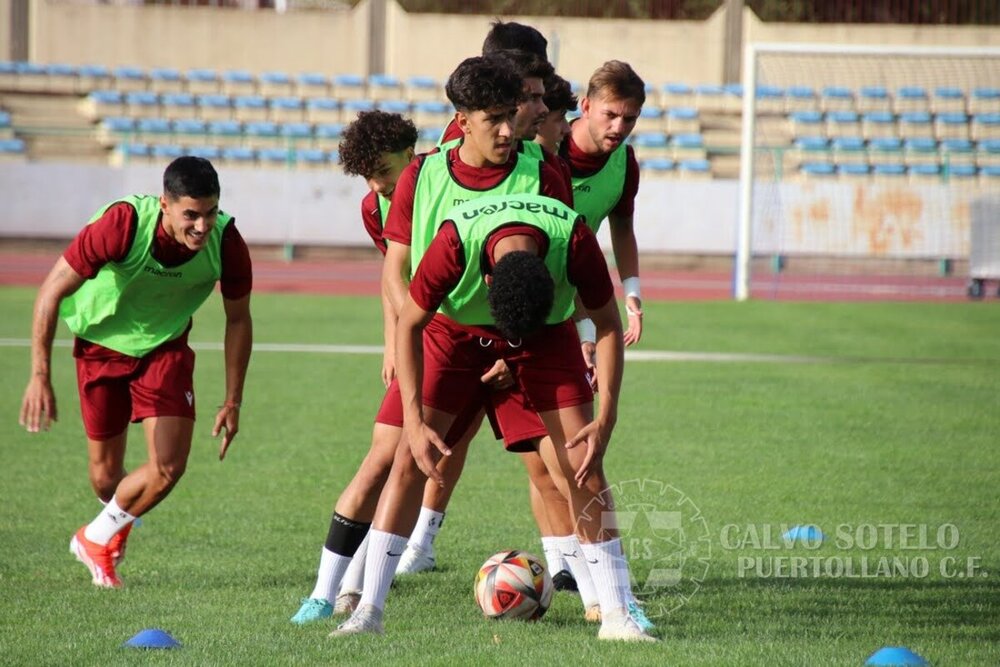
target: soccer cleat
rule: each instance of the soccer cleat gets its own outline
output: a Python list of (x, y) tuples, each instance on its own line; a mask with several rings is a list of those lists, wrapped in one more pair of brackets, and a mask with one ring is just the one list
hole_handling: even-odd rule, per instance
[(111, 553), (113, 564), (117, 568), (125, 558), (126, 543), (133, 524), (129, 523), (121, 530), (113, 536), (107, 545)]
[(97, 586), (107, 588), (120, 588), (124, 585), (116, 573), (111, 551), (107, 545), (100, 545), (90, 541), (84, 536), (86, 526), (82, 526), (71, 539), (70, 550), (77, 559), (85, 565), (92, 574), (92, 583)]
[(595, 604), (586, 608), (584, 616), (586, 622), (593, 623), (601, 623), (601, 610), (599, 604)]
[(300, 608), (296, 614), (291, 618), (291, 622), (298, 625), (303, 625), (321, 620), (330, 617), (333, 612), (333, 607), (330, 602), (324, 599), (310, 598), (304, 598)]
[(579, 592), (576, 580), (570, 572), (564, 569), (552, 576), (553, 586), (556, 591), (564, 591), (574, 593), (579, 593)]
[(643, 631), (648, 632), (655, 630), (655, 626), (645, 614), (643, 609), (635, 599), (628, 601), (627, 608), (629, 615)]
[(328, 636), (336, 637), (360, 634), (383, 634), (382, 611), (373, 605), (367, 604), (358, 607), (348, 619)]
[(333, 609), (333, 615), (339, 615), (350, 614), (355, 611), (360, 601), (361, 596), (360, 592), (343, 592), (337, 596)]
[(658, 642), (659, 640), (649, 634), (624, 610), (618, 610), (612, 613), (605, 614), (598, 634), (598, 640), (641, 642)]
[(395, 575), (418, 573), (435, 569), (435, 555), (432, 547), (428, 550), (424, 550), (409, 543), (401, 557), (396, 569)]

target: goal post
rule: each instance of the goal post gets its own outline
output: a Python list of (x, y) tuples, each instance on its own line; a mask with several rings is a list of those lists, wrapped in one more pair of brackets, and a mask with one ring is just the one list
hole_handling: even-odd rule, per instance
[(748, 43), (744, 57), (738, 226), (733, 271), (733, 297), (739, 301), (754, 297), (792, 298), (808, 289), (849, 297), (852, 290), (865, 297), (896, 298), (962, 292), (969, 268), (971, 219), (984, 201), (1000, 197), (1000, 47), (926, 47)]

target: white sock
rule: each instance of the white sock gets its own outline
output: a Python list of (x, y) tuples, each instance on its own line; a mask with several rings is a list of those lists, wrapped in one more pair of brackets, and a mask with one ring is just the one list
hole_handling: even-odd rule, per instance
[(415, 527), (409, 539), (410, 544), (424, 551), (431, 551), (433, 542), (443, 522), (445, 514), (442, 512), (438, 512), (426, 507), (421, 507), (420, 513)]
[(359, 605), (370, 604), (380, 610), (384, 609), (386, 598), (398, 564), (407, 543), (407, 537), (384, 532), (373, 528), (369, 532), (370, 539), (365, 570), (365, 585)]
[(588, 544), (582, 542), (581, 547), (594, 584), (603, 616), (608, 617), (613, 609), (625, 613), (627, 603), (630, 598), (630, 588), (629, 571), (621, 550), (620, 540), (616, 538), (605, 542)]
[(568, 569), (568, 565), (560, 550), (560, 546), (559, 541), (563, 538), (552, 536), (542, 536), (541, 539), (543, 550), (548, 570), (552, 577), (559, 572)]
[(367, 533), (350, 563), (343, 578), (340, 588), (340, 594), (351, 593), (359, 593), (363, 590), (366, 555), (369, 542), (369, 537)]
[(107, 545), (111, 538), (126, 526), (134, 521), (136, 517), (126, 512), (118, 505), (116, 496), (105, 506), (95, 519), (86, 526), (84, 533), (85, 539), (100, 545)]
[(559, 541), (557, 543), (560, 552), (576, 581), (582, 604), (585, 610), (599, 603), (598, 594), (591, 573), (576, 535), (571, 535), (563, 537), (551, 538)]
[(317, 580), (313, 591), (309, 597), (315, 599), (324, 599), (331, 603), (335, 601), (336, 593), (339, 588), (340, 583), (352, 559), (350, 557), (337, 554), (324, 547), (321, 554), (321, 559), (317, 575)]

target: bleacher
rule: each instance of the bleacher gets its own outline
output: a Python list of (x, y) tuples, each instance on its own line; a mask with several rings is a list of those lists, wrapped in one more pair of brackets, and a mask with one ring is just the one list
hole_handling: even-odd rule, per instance
[[(376, 108), (411, 116), (420, 131), (418, 150), (430, 149), (453, 113), (440, 81), (422, 75), (403, 79), (388, 75), (265, 72), (259, 74), (238, 70), (114, 67), (2, 62), (0, 66), (0, 96), (37, 96), (72, 101), (74, 112), (85, 122), (97, 152), (113, 164), (144, 161), (155, 162), (190, 151), (210, 156), (229, 165), (316, 168), (334, 164), (342, 130), (359, 111)], [(818, 90), (804, 83), (783, 88), (763, 85), (756, 90), (757, 134), (774, 154), (784, 177), (827, 178), (994, 179), (1000, 163), (1000, 88), (984, 87), (967, 90), (942, 86), (929, 91), (919, 86), (828, 86)], [(647, 86), (647, 101), (631, 141), (646, 176), (654, 178), (736, 178), (743, 86), (672, 83)], [(27, 159), (32, 153), (32, 138), (18, 136), (18, 118), (0, 108), (0, 159)]]

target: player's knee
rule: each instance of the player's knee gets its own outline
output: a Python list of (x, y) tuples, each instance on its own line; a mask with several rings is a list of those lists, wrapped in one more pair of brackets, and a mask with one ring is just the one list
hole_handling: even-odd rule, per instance
[(168, 491), (178, 482), (183, 475), (186, 469), (186, 460), (173, 460), (171, 461), (159, 462), (156, 467), (157, 477), (157, 484), (161, 491)]
[(113, 497), (118, 484), (124, 476), (124, 471), (119, 467), (114, 467), (102, 463), (100, 464), (91, 464), (89, 470), (90, 481), (95, 494), (101, 499), (106, 502)]

